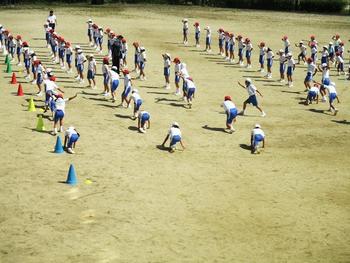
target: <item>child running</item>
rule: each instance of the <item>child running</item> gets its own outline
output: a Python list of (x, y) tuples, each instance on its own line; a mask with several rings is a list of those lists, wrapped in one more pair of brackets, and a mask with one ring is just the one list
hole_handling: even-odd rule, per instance
[(245, 86), (243, 85), (239, 82), (238, 83), (241, 87), (247, 90), (249, 96), (247, 100), (243, 102), (243, 110), (238, 114), (243, 115), (244, 115), (247, 104), (251, 104), (257, 108), (261, 113), (261, 117), (265, 117), (266, 115), (266, 114), (258, 104), (258, 99), (257, 101), (256, 93), (258, 93), (262, 98), (263, 96), (257, 88), (252, 84), (252, 80), (249, 78), (248, 77), (245, 81)]

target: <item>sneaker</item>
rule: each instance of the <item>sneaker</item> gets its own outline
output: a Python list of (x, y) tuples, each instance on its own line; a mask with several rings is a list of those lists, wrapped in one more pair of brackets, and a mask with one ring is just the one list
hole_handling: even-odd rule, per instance
[(142, 128), (139, 128), (139, 131), (142, 133), (146, 133), (146, 130)]
[(267, 77), (268, 79), (272, 79), (272, 75), (268, 75)]
[(36, 80), (34, 80), (30, 83), (34, 85), (36, 84)]
[(266, 115), (266, 113), (264, 112), (262, 112), (261, 117), (265, 117)]
[(22, 66), (22, 64), (20, 63), (18, 63), (17, 66)]
[(77, 76), (76, 78), (75, 76), (75, 80), (80, 80), (80, 76)]
[(38, 92), (37, 94), (36, 92), (36, 96), (41, 97), (43, 95), (42, 92)]
[(334, 114), (334, 116), (336, 116), (338, 112), (338, 109), (335, 109)]
[(74, 154), (75, 153), (72, 148), (67, 148), (67, 152), (71, 154)]

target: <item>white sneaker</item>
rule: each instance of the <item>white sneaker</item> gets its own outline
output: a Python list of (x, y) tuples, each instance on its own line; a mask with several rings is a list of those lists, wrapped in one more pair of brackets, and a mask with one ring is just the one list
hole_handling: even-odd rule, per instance
[(76, 78), (75, 76), (75, 80), (79, 80), (80, 78), (79, 74)]
[(36, 95), (36, 96), (41, 97), (43, 95), (42, 92), (38, 92)]
[(36, 83), (36, 80), (34, 80), (30, 83), (33, 85), (37, 84)]
[(18, 63), (17, 66), (22, 66), (22, 63)]
[(262, 112), (261, 117), (265, 117), (266, 115), (266, 113), (264, 112)]
[(73, 154), (75, 153), (72, 148), (68, 148), (67, 151), (68, 153)]
[(85, 81), (82, 79), (80, 79), (79, 82), (80, 84), (84, 84)]

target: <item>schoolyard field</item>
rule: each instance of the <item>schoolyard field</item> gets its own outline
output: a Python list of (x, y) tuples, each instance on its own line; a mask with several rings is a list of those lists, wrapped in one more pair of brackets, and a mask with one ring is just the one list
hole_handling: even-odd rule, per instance
[[(68, 5), (64, 6), (26, 6), (0, 10), (0, 23), (15, 34), (21, 34), (45, 66), (54, 68), (58, 86), (65, 90), (65, 98), (79, 93), (77, 98), (68, 103), (66, 108), (65, 127), (72, 125), (82, 134), (73, 155), (52, 153), (57, 138), (46, 132), (36, 132), (37, 115), (44, 99), (34, 96), (37, 87), (25, 81), (22, 67), (12, 66), (25, 93), (24, 97), (16, 97), (17, 85), (10, 84), (11, 74), (5, 73), (4, 55), (0, 55), (0, 263), (73, 262), (111, 263), (118, 262), (203, 262), (266, 263), (350, 263), (350, 91), (350, 83), (344, 75), (338, 76), (332, 66), (331, 79), (335, 82), (341, 103), (335, 106), (340, 110), (336, 116), (329, 114), (327, 102), (306, 106), (302, 103), (306, 95), (303, 84), (307, 66), (297, 65), (292, 89), (279, 83), (278, 61), (274, 62), (272, 80), (264, 79), (258, 71), (258, 43), (264, 40), (275, 53), (283, 47), (282, 36), (289, 35), (295, 59), (299, 51), (294, 45), (314, 33), (321, 47), (329, 42), (335, 33), (339, 33), (348, 50), (350, 19), (344, 16), (204, 8), (187, 6), (129, 5), (113, 5), (101, 7)], [(151, 113), (151, 129), (144, 135), (137, 131), (137, 122), (130, 119), (132, 109), (118, 108), (122, 84), (118, 89), (118, 101), (114, 103), (102, 96), (101, 55), (96, 54), (88, 45), (86, 21), (90, 18), (104, 28), (109, 27), (126, 38), (129, 44), (128, 63), (133, 69), (133, 42), (138, 41), (147, 51), (146, 81), (133, 80), (144, 101), (143, 108)], [(73, 74), (67, 74), (49, 60), (49, 50), (45, 45), (43, 25), (51, 7), (58, 18), (57, 32), (75, 45), (79, 44), (86, 54), (94, 53), (98, 62), (97, 90), (76, 83)], [(174, 92), (174, 64), (171, 70), (171, 90), (164, 89), (162, 52), (180, 57), (185, 63), (198, 88), (192, 109), (188, 109)], [(247, 69), (224, 61), (218, 53), (216, 31), (219, 27), (251, 39), (254, 46), (252, 58), (253, 68)], [(262, 119), (258, 110), (249, 105), (245, 116), (239, 116), (235, 125), (236, 132), (229, 134), (224, 131), (226, 118), (220, 105), (225, 95), (230, 95), (240, 111), (248, 93), (236, 83), (250, 77), (264, 97), (259, 99), (267, 115)], [(177, 121), (181, 128), (186, 149), (171, 154), (160, 147), (172, 121)], [(266, 134), (266, 150), (254, 156), (249, 149), (251, 128), (258, 122)], [(204, 52), (204, 28), (208, 24), (212, 29), (213, 53)], [(64, 184), (70, 163), (75, 165), (78, 181), (77, 187)], [(182, 22), (183, 17), (190, 19), (189, 46), (182, 45)], [(202, 27), (201, 48), (194, 47), (194, 29), (192, 25), (197, 20)], [(29, 98), (34, 97), (37, 112), (27, 112)], [(44, 122), (47, 131), (52, 131), (52, 123), (45, 113)], [(319, 82), (322, 75), (318, 72), (315, 78)], [(346, 64), (350, 54), (345, 52)]]

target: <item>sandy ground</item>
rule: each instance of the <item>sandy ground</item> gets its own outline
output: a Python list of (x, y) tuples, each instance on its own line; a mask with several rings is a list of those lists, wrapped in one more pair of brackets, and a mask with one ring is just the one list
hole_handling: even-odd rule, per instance
[[(74, 43), (81, 43), (88, 54), (85, 22), (90, 16), (99, 24), (124, 34), (130, 45), (129, 61), (131, 65), (133, 54), (131, 43), (137, 40), (147, 48), (149, 62), (146, 69), (148, 81), (135, 83), (145, 101), (144, 106), (152, 115), (152, 126), (146, 135), (135, 131), (136, 122), (129, 119), (131, 109), (116, 108), (114, 104), (97, 94), (102, 91), (101, 76), (98, 77), (98, 91), (79, 86), (72, 77), (55, 67), (59, 86), (65, 89), (67, 97), (78, 91), (86, 92), (67, 105), (66, 126), (74, 125), (82, 135), (74, 155), (52, 153), (56, 138), (47, 133), (36, 132), (36, 113), (26, 111), (30, 94), (36, 91), (35, 86), (25, 83), (20, 67), (13, 66), (19, 81), (23, 82), (25, 97), (15, 97), (17, 86), (9, 84), (10, 74), (4, 73), (4, 56), (0, 57), (0, 136), (1, 140), (0, 165), (0, 262), (249, 262), (269, 263), (296, 262), (350, 262), (349, 160), (350, 134), (349, 84), (343, 76), (337, 78), (333, 69), (331, 78), (336, 82), (341, 104), (337, 105), (340, 111), (336, 117), (328, 115), (326, 103), (307, 106), (298, 104), (305, 95), (303, 91), (304, 66), (297, 66), (294, 88), (288, 89), (277, 82), (277, 63), (274, 64), (274, 81), (265, 81), (257, 71), (258, 52), (253, 53), (254, 69), (248, 70), (224, 63), (216, 54), (217, 37), (213, 33), (215, 52), (207, 54), (193, 47), (181, 45), (181, 20), (184, 15), (190, 18), (190, 24), (196, 20), (215, 29), (221, 26), (250, 37), (255, 44), (264, 39), (275, 51), (282, 47), (281, 38), (286, 32), (294, 43), (314, 33), (321, 43), (327, 43), (335, 31), (348, 38), (350, 24), (349, 17), (180, 7), (136, 6), (125, 6), (121, 9), (113, 8), (55, 7), (58, 18), (58, 32)], [(0, 10), (1, 23), (14, 32), (22, 34), (49, 67), (48, 50), (44, 46), (42, 25), (47, 15), (47, 8), (38, 9)], [(162, 88), (163, 82), (161, 53), (166, 51), (184, 60), (197, 84), (198, 92), (192, 110), (186, 109), (173, 93)], [(223, 132), (225, 118), (219, 105), (225, 95), (231, 95), (240, 110), (247, 93), (235, 83), (251, 76), (265, 97), (260, 100), (267, 114), (267, 118), (261, 118), (257, 110), (249, 106), (246, 117), (239, 117), (235, 127), (237, 131), (232, 135)], [(164, 138), (171, 121), (180, 122), (187, 150), (171, 154), (157, 148)], [(249, 144), (250, 130), (256, 122), (261, 124), (267, 135), (267, 148), (261, 155), (252, 155), (245, 145)], [(75, 188), (59, 182), (65, 180), (70, 162), (75, 165), (79, 184)], [(52, 122), (44, 119), (47, 130), (52, 130)], [(35, 98), (38, 107), (44, 103)], [(93, 184), (86, 184), (85, 179), (90, 179)], [(193, 43), (192, 27), (190, 42)]]

